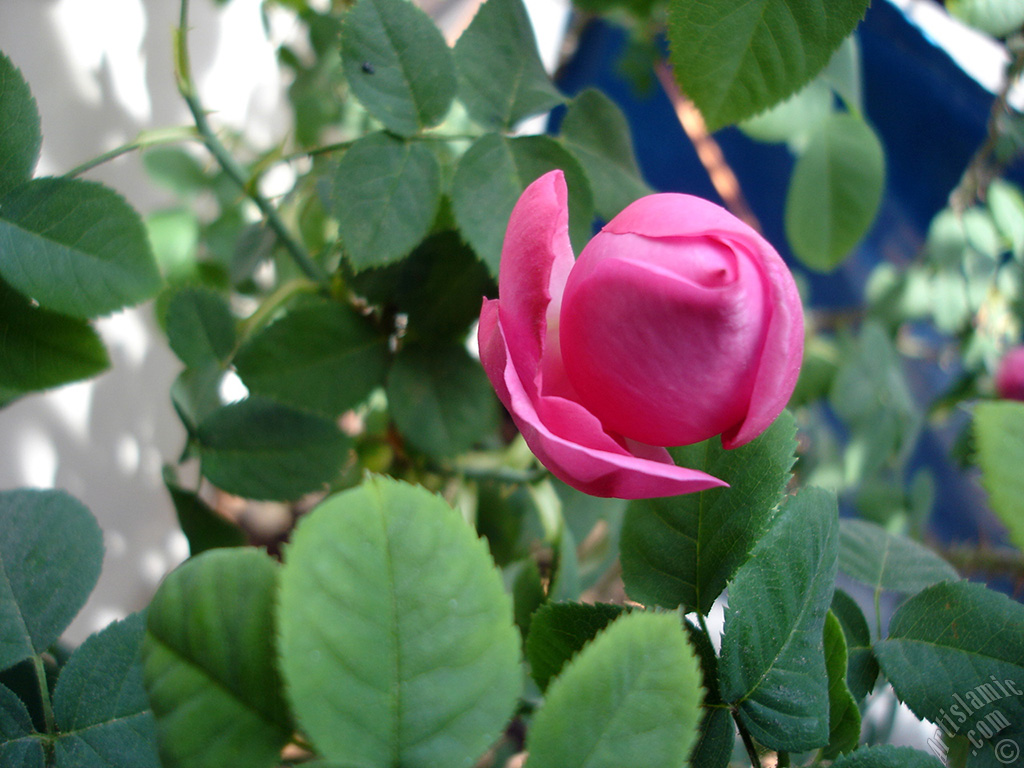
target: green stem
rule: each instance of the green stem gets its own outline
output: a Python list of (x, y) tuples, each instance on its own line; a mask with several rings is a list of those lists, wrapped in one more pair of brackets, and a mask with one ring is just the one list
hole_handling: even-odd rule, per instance
[(73, 168), (64, 174), (67, 178), (76, 177), (102, 164), (128, 153), (150, 147), (202, 139), (193, 126), (177, 126), (167, 128), (141, 132), (135, 140), (117, 147)]
[(277, 287), (257, 308), (253, 313), (242, 322), (238, 336), (240, 345), (255, 332), (261, 328), (272, 318), (276, 311), (298, 294), (315, 292), (319, 288), (317, 284), (305, 278), (295, 278)]
[(40, 654), (33, 655), (33, 660), (43, 711), (46, 730), (48, 734), (52, 734), (56, 733), (56, 728), (44, 662)]
[(738, 709), (733, 709), (732, 714), (751, 763), (752, 768), (761, 768), (761, 761), (751, 736), (739, 716)]
[(198, 97), (192, 78), (187, 42), (188, 26), (188, 0), (181, 0), (179, 26), (175, 35), (175, 73), (178, 89), (193, 116), (196, 128), (206, 146), (223, 170), (256, 205), (291, 257), (307, 277), (321, 284), (327, 281), (328, 275), (309, 255), (301, 244), (295, 239), (281, 219), (276, 209), (248, 180), (245, 172), (232, 155), (219, 140), (208, 122), (205, 111)]

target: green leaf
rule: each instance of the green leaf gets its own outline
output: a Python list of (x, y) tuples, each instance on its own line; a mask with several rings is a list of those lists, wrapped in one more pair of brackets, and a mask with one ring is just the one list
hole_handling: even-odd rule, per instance
[(577, 655), (547, 689), (544, 704), (532, 722), (527, 743), (531, 768), (648, 768), (684, 765), (694, 743), (703, 693), (699, 666), (676, 615), (633, 612), (616, 620)]
[(702, 768), (728, 768), (736, 740), (736, 731), (732, 716), (728, 708), (724, 707), (719, 691), (718, 660), (715, 649), (710, 639), (702, 630), (687, 622), (685, 626), (691, 644), (695, 647), (700, 664), (705, 691), (704, 712), (700, 724), (698, 738), (690, 757), (690, 765)]
[(714, 3), (675, 2), (669, 7), (668, 30), (674, 72), (683, 90), (695, 103), (712, 131), (751, 116), (791, 95), (808, 82), (828, 63), (833, 53), (863, 17), (869, 0), (812, 0), (805, 2), (785, 0), (721, 0)]
[(740, 716), (753, 737), (763, 745), (778, 750), (801, 751), (825, 745), (828, 741), (828, 685), (822, 643), (825, 618), (833, 591), (838, 553), (838, 518), (836, 496), (820, 489), (808, 488), (786, 501), (774, 522), (730, 584), (719, 671), (723, 699), (739, 708)]
[(173, 468), (165, 465), (164, 470), (164, 483), (171, 497), (181, 529), (188, 541), (190, 555), (194, 556), (209, 549), (240, 546), (246, 544), (246, 537), (241, 529), (209, 507), (195, 492), (187, 490), (178, 484)]
[(229, 358), (235, 346), (235, 322), (227, 301), (217, 292), (202, 288), (185, 288), (174, 293), (168, 303), (165, 318), (165, 325), (169, 343), (173, 351), (186, 366), (199, 368), (211, 363), (225, 363)]
[(61, 671), (53, 698), (53, 714), (59, 734), (55, 747), (57, 768), (107, 768), (114, 765), (130, 765), (134, 768), (160, 768), (154, 722), (142, 680), (141, 646), (145, 631), (144, 614), (136, 613), (90, 637), (76, 650)]
[(888, 745), (878, 745), (862, 748), (841, 757), (832, 763), (832, 768), (942, 768), (943, 764), (936, 757), (909, 747), (899, 747)]
[(1011, 251), (1017, 259), (1024, 257), (1024, 196), (1019, 188), (1013, 184), (1002, 179), (994, 179), (988, 188), (986, 200), (993, 220), (999, 231), (1008, 243)]
[(878, 675), (878, 665), (871, 646), (870, 630), (862, 612), (855, 600), (842, 590), (835, 589), (830, 609), (840, 624), (845, 636), (848, 656), (847, 667), (847, 686), (857, 701), (863, 700), (873, 689)]
[(916, 542), (904, 537), (891, 535), (879, 526), (862, 520), (844, 519), (840, 525), (839, 569), (848, 576), (869, 586), (878, 591), (886, 590), (910, 594), (918, 592), (926, 587), (941, 581), (959, 578), (956, 570), (931, 550)]
[(628, 124), (622, 113), (613, 101), (596, 89), (585, 89), (571, 101), (561, 126), (561, 135), (566, 145), (584, 168), (594, 197), (595, 209), (598, 215), (607, 221), (632, 202), (652, 191), (643, 180), (633, 152)]
[(681, 605), (706, 615), (728, 581), (740, 567), (767, 526), (789, 480), (796, 445), (793, 415), (785, 411), (768, 430), (755, 440), (735, 450), (724, 450), (716, 439), (671, 451), (678, 464), (707, 472), (728, 482), (730, 487), (670, 498), (633, 501), (628, 507), (621, 535), (620, 552), (624, 583), (631, 598), (645, 604), (656, 604), (670, 609)]
[(738, 126), (745, 134), (758, 141), (788, 144), (791, 149), (798, 154), (805, 148), (810, 138), (817, 130), (818, 125), (829, 117), (832, 111), (834, 98), (832, 90), (823, 77), (819, 76), (798, 92), (767, 110), (745, 120)]
[(1024, 4), (1017, 0), (949, 0), (947, 7), (949, 13), (963, 22), (995, 37), (1006, 37), (1019, 30), (1024, 23)]
[(0, 685), (0, 763), (7, 768), (44, 768), (44, 755), (42, 742), (35, 733), (31, 716), (25, 705), (17, 695), (7, 687)]
[(437, 458), (452, 457), (467, 450), (499, 425), (498, 403), (480, 364), (470, 356), (463, 346), (453, 345), (432, 347), (405, 346), (396, 357), (388, 376), (386, 389), (389, 408), (396, 426), (411, 446)]
[(484, 543), (443, 500), (422, 488), (371, 476), (362, 486), (330, 498), (300, 522), (285, 553), (279, 605), (280, 664), (299, 725), (324, 757), (346, 765), (469, 768), (498, 736), (513, 710), (522, 683), (518, 660), (519, 636), (512, 622), (512, 606)]
[(100, 337), (86, 321), (61, 315), (35, 306), (26, 298), (0, 280), (0, 352), (0, 386), (22, 391), (47, 389), (62, 384), (95, 376), (109, 367), (109, 358)]
[(557, 676), (565, 664), (603, 629), (625, 610), (622, 606), (608, 604), (548, 603), (539, 608), (531, 618), (530, 629), (525, 646), (526, 655), (530, 663), (531, 675), (542, 690), (546, 689), (551, 679)]
[(834, 113), (817, 124), (795, 166), (786, 199), (785, 222), (786, 232), (794, 253), (805, 265), (815, 270), (828, 272), (840, 264), (871, 227), (880, 204), (885, 181), (885, 160), (882, 145), (868, 124), (850, 113)]
[(384, 133), (372, 133), (358, 140), (346, 151), (335, 171), (329, 208), (338, 220), (339, 234), (347, 255), (355, 269), (378, 266), (404, 258), (428, 234), (441, 200), (441, 175), (439, 163), (433, 151), (423, 142), (406, 142)]
[(539, 57), (534, 33), (522, 0), (486, 0), (480, 7), (467, 29), (461, 34), (453, 50), (458, 74), (459, 96), (472, 118), (487, 129), (510, 129), (522, 119), (547, 111), (563, 102), (563, 98), (548, 76)]
[(155, 717), (164, 768), (220, 768), (224, 766), (277, 766), (281, 749), (293, 733), (275, 664), (274, 622), (277, 570), (275, 562), (258, 549), (213, 549), (189, 560), (164, 579), (148, 610), (143, 656), (145, 686)]
[(827, 747), (822, 750), (822, 756), (828, 759), (835, 759), (839, 754), (849, 752), (855, 749), (859, 740), (861, 724), (861, 717), (856, 701), (847, 685), (847, 646), (842, 626), (830, 609), (826, 615), (824, 630), (824, 639), (825, 661), (829, 684), (828, 692), (829, 706), (829, 735)]
[(0, 127), (0, 172), (0, 197), (29, 179), (38, 160), (42, 137), (37, 107), (28, 85), (19, 70), (6, 55), (0, 52)]
[(180, 196), (194, 195), (212, 186), (213, 181), (196, 158), (190, 152), (178, 147), (156, 147), (145, 151), (142, 155), (142, 163), (151, 180), (156, 184)]
[(349, 440), (332, 421), (257, 397), (250, 398), (221, 407), (201, 422), (197, 434), (203, 474), (213, 483), (227, 492), (253, 499), (289, 500), (319, 489), (340, 471), (350, 444)]
[(569, 226), (574, 245), (579, 250), (590, 237), (593, 214), (593, 203), (585, 173), (577, 160), (558, 141), (546, 136), (529, 136), (510, 138), (492, 133), (480, 137), (466, 152), (460, 160), (452, 184), (452, 203), (456, 221), (461, 232), (482, 261), (489, 267), (492, 275), (497, 276), (505, 230), (516, 202), (528, 185), (548, 171), (560, 168), (564, 171), (569, 192)]
[(427, 14), (406, 0), (359, 0), (344, 16), (341, 39), (341, 47), (345, 75), (353, 93), (374, 117), (381, 121), (388, 130), (401, 136), (410, 136), (441, 121), (448, 112), (456, 92), (456, 74), (453, 56), (438, 28)]
[(898, 697), (919, 717), (929, 719), (949, 735), (966, 736), (974, 746), (967, 765), (971, 768), (1005, 766), (1006, 750), (1024, 743), (1024, 606), (980, 584), (962, 581), (937, 583), (907, 600), (891, 618), (888, 637), (873, 646), (880, 664)]
[(0, 492), (0, 671), (45, 650), (55, 642), (81, 609), (96, 583), (100, 573), (103, 556), (102, 532), (87, 507), (60, 490), (23, 490)]
[(1019, 469), (1024, 463), (1024, 403), (1008, 401), (978, 403), (974, 410), (974, 433), (977, 450), (977, 462), (982, 471), (982, 482), (989, 495), (990, 506), (1010, 532), (1010, 541), (1019, 549), (1024, 550), (1024, 480)]
[(387, 337), (352, 308), (337, 302), (324, 300), (296, 307), (246, 341), (236, 355), (235, 364), (239, 375), (250, 391), (298, 408), (310, 410), (328, 416), (335, 416), (360, 404), (377, 387), (383, 384), (388, 360)]
[(88, 318), (106, 314), (151, 297), (160, 288), (160, 279), (144, 228), (138, 214), (115, 192), (97, 183), (65, 178), (37, 179), (17, 188), (0, 199), (0, 275), (20, 292), (37, 301), (45, 308), (76, 317)]
[(528, 637), (532, 622), (532, 616), (545, 602), (547, 598), (545, 589), (537, 562), (532, 558), (528, 558), (523, 562), (514, 579), (512, 591), (514, 604), (514, 611), (515, 623), (524, 637)]

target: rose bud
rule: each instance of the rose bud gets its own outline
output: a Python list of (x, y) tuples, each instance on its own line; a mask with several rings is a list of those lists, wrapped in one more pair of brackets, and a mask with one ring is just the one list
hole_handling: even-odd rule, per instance
[(1024, 346), (1018, 346), (1009, 350), (1000, 361), (995, 378), (995, 387), (999, 398), (1024, 401)]
[(684, 194), (655, 194), (636, 201), (611, 220), (574, 259), (568, 233), (567, 192), (562, 172), (552, 171), (528, 186), (513, 210), (505, 238), (499, 272), (499, 299), (483, 301), (479, 329), (480, 356), (486, 373), (532, 451), (557, 478), (590, 495), (635, 498), (677, 495), (727, 484), (707, 473), (675, 465), (665, 447), (692, 444), (719, 434), (726, 449), (743, 445), (763, 432), (785, 407), (797, 380), (803, 351), (803, 312), (793, 278), (780, 256), (757, 232), (714, 203)]

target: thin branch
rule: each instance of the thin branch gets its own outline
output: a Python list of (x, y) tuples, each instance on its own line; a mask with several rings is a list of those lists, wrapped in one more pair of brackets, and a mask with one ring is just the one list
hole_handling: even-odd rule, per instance
[(202, 138), (193, 126), (181, 126), (141, 132), (134, 140), (106, 152), (73, 168), (64, 174), (68, 178), (76, 177), (102, 164), (134, 151), (162, 145), (175, 144), (190, 141), (202, 141)]
[(761, 768), (762, 764), (752, 737), (740, 718), (739, 713), (737, 709), (732, 709), (733, 718), (738, 729), (749, 758), (751, 761), (752, 768)]

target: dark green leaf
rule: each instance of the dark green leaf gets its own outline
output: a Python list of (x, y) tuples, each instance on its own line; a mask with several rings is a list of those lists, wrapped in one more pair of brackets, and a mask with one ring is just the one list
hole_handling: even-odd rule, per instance
[(97, 375), (109, 366), (107, 352), (99, 336), (86, 321), (58, 314), (33, 305), (30, 301), (0, 280), (0, 352), (0, 385), (17, 391), (40, 390)]
[(878, 590), (888, 590), (910, 594), (918, 592), (926, 587), (941, 581), (958, 578), (956, 570), (936, 554), (922, 545), (907, 538), (892, 535), (873, 523), (854, 519), (843, 519), (840, 526), (839, 568), (845, 574)]
[(722, 697), (739, 708), (740, 716), (753, 737), (764, 745), (777, 750), (800, 751), (825, 745), (828, 740), (828, 684), (822, 642), (825, 618), (832, 596), (837, 565), (839, 532), (836, 496), (820, 489), (808, 488), (786, 501), (768, 532), (760, 540), (729, 586), (729, 599), (719, 668)]
[(546, 172), (559, 168), (564, 171), (569, 192), (569, 226), (575, 247), (579, 249), (590, 237), (593, 214), (592, 197), (584, 171), (577, 160), (556, 140), (545, 136), (529, 136), (510, 138), (491, 133), (479, 138), (460, 159), (452, 185), (452, 204), (459, 229), (482, 261), (489, 267), (492, 275), (497, 276), (505, 230), (516, 202), (527, 186)]
[(547, 603), (539, 608), (532, 617), (525, 647), (526, 654), (530, 664), (532, 676), (542, 690), (546, 689), (551, 679), (557, 676), (564, 665), (603, 629), (623, 612), (624, 607), (609, 604)]
[(919, 717), (931, 720), (948, 735), (967, 736), (974, 748), (967, 764), (972, 768), (1006, 765), (1004, 750), (1024, 745), (1024, 606), (980, 584), (961, 581), (935, 584), (907, 600), (891, 618), (888, 637), (873, 646), (882, 670), (900, 699)]
[(510, 129), (523, 118), (547, 111), (561, 103), (563, 98), (546, 73), (539, 57), (534, 33), (522, 0), (487, 0), (479, 9), (469, 26), (458, 39), (454, 51), (459, 83), (459, 96), (472, 118), (487, 128)]
[(277, 766), (280, 751), (293, 733), (275, 665), (274, 614), (278, 567), (263, 551), (236, 548), (212, 550), (189, 560), (166, 578), (149, 605), (143, 655), (145, 685), (156, 720), (162, 761), (165, 768), (221, 768), (225, 766)]
[(172, 467), (164, 467), (164, 482), (173, 502), (180, 526), (189, 543), (190, 555), (194, 556), (209, 549), (240, 546), (246, 544), (246, 536), (240, 528), (213, 510), (196, 493), (179, 486)]
[(41, 740), (35, 734), (31, 717), (25, 706), (16, 694), (7, 687), (0, 685), (0, 764), (7, 768), (44, 768), (44, 754)]
[(0, 492), (0, 671), (45, 650), (56, 641), (84, 604), (99, 577), (103, 556), (102, 533), (95, 519), (86, 507), (65, 492), (52, 490), (16, 490)]
[(166, 331), (171, 348), (186, 366), (199, 368), (211, 363), (223, 363), (231, 356), (235, 343), (235, 324), (229, 305), (221, 295), (209, 289), (197, 288), (186, 288), (174, 293), (167, 306), (165, 321)]
[(360, 404), (377, 387), (383, 384), (388, 361), (387, 338), (349, 306), (326, 300), (302, 305), (291, 310), (243, 344), (235, 359), (236, 370), (251, 392), (267, 396), (286, 404), (331, 416), (335, 416)]
[(825, 660), (829, 684), (828, 692), (829, 706), (829, 738), (827, 747), (823, 749), (822, 756), (829, 760), (856, 748), (860, 737), (861, 717), (857, 704), (847, 685), (847, 646), (842, 626), (834, 614), (830, 610), (826, 616), (824, 628), (824, 638)]
[(897, 747), (889, 745), (878, 745), (859, 749), (852, 753), (842, 756), (832, 764), (832, 768), (942, 768), (943, 764), (935, 756), (907, 747)]
[(356, 270), (381, 265), (404, 258), (427, 235), (434, 220), (441, 199), (441, 173), (437, 158), (429, 146), (421, 142), (406, 142), (384, 133), (374, 133), (357, 140), (345, 153), (335, 172), (329, 208), (338, 220), (339, 234), (348, 256)]
[(786, 199), (785, 223), (787, 236), (794, 253), (806, 266), (819, 271), (830, 271), (840, 264), (870, 229), (881, 201), (885, 180), (884, 150), (876, 135), (863, 119), (848, 113), (834, 113), (818, 123), (794, 169)]
[(846, 639), (848, 657), (847, 668), (847, 686), (857, 701), (864, 699), (873, 689), (878, 675), (878, 664), (872, 651), (869, 627), (859, 606), (846, 592), (836, 588), (830, 609), (840, 623)]
[(585, 171), (594, 197), (595, 209), (598, 215), (607, 221), (632, 202), (652, 191), (644, 182), (634, 157), (628, 123), (616, 104), (598, 90), (588, 89), (581, 92), (571, 101), (561, 126), (561, 134), (567, 146), (579, 160)]
[(696, 649), (702, 673), (703, 685), (705, 690), (704, 713), (700, 723), (698, 738), (690, 758), (690, 765), (702, 768), (728, 768), (736, 739), (736, 732), (732, 716), (728, 708), (717, 706), (723, 704), (719, 691), (718, 660), (715, 649), (710, 639), (702, 630), (687, 622), (685, 626), (691, 643)]
[(680, 606), (706, 614), (767, 526), (789, 480), (796, 445), (794, 418), (786, 411), (762, 436), (738, 449), (726, 451), (716, 439), (671, 451), (679, 465), (703, 470), (730, 483), (730, 487), (670, 498), (633, 501), (628, 508), (621, 535), (622, 576), (629, 595), (638, 602), (672, 608)]
[(512, 590), (514, 603), (514, 612), (515, 622), (524, 637), (528, 637), (533, 615), (544, 603), (547, 598), (539, 567), (533, 558), (526, 558), (515, 577)]
[(18, 69), (7, 56), (0, 52), (0, 127), (0, 196), (29, 179), (38, 159), (42, 137), (39, 116), (35, 101), (27, 83)]
[(974, 410), (974, 433), (977, 449), (977, 462), (982, 471), (982, 482), (988, 493), (991, 507), (1009, 531), (1011, 543), (1024, 552), (1024, 477), (1020, 470), (1024, 463), (1024, 403), (1005, 401), (979, 403)]
[(676, 615), (634, 612), (618, 618), (585, 647), (548, 687), (543, 706), (534, 719), (527, 738), (531, 768), (660, 768), (684, 764), (696, 739), (702, 693), (699, 666)]
[(197, 434), (203, 473), (210, 481), (227, 492), (253, 499), (289, 500), (319, 489), (340, 471), (349, 447), (349, 441), (332, 421), (286, 407), (258, 397), (251, 398), (221, 407), (205, 419), (199, 426)]
[(683, 90), (696, 103), (711, 131), (751, 116), (791, 95), (808, 82), (828, 63), (833, 53), (863, 17), (869, 0), (813, 0), (799, 3), (788, 0), (720, 0), (714, 3), (681, 2), (670, 4), (668, 30), (673, 68)]
[(519, 638), (512, 621), (512, 607), (483, 542), (443, 500), (424, 489), (373, 476), (360, 487), (329, 498), (301, 521), (286, 552), (279, 603), (280, 663), (300, 726), (323, 756), (347, 765), (469, 768), (494, 740), (512, 713), (521, 684), (518, 656)]
[(137, 303), (154, 295), (160, 286), (160, 279), (144, 228), (138, 215), (119, 195), (97, 183), (65, 178), (35, 179), (0, 198), (0, 275), (20, 292), (37, 301), (45, 308), (76, 317), (95, 317)]
[(407, 0), (361, 0), (345, 13), (341, 41), (345, 74), (354, 94), (374, 117), (381, 121), (387, 129), (401, 136), (411, 136), (423, 129), (439, 123), (446, 115), (456, 93), (456, 75), (453, 57), (441, 33), (427, 14)]
[(133, 768), (160, 768), (154, 723), (142, 681), (141, 646), (145, 630), (145, 620), (142, 614), (133, 614), (122, 621), (114, 623), (85, 641), (74, 653), (61, 671), (53, 697), (53, 714), (60, 734), (55, 746), (57, 768), (106, 768), (117, 765), (129, 765)]
[(181, 372), (172, 384), (170, 392), (172, 403), (179, 417), (186, 427), (191, 438), (197, 431), (200, 423), (224, 405), (219, 392), (225, 377), (225, 371), (220, 364), (213, 364), (200, 368), (187, 368)]
[(389, 408), (396, 425), (409, 444), (417, 449), (437, 458), (451, 457), (467, 450), (498, 425), (498, 405), (491, 387), (481, 367), (462, 346), (448, 345), (441, 347), (406, 347), (397, 355), (388, 376), (387, 393)]

